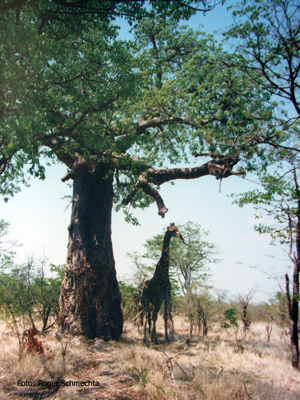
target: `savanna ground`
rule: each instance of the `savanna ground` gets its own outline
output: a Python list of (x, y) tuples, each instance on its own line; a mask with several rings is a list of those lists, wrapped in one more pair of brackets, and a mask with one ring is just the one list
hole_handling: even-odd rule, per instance
[[(118, 342), (105, 342), (100, 339), (88, 341), (81, 337), (65, 338), (57, 336), (55, 330), (43, 335), (37, 335), (44, 348), (44, 354), (34, 354), (25, 350), (20, 362), (17, 337), (4, 322), (1, 326), (0, 378), (0, 398), (13, 400), (26, 398), (39, 399), (47, 398), (56, 399), (99, 399), (124, 400), (165, 399), (196, 400), (200, 399), (223, 400), (227, 399), (292, 400), (300, 399), (300, 372), (293, 369), (290, 362), (289, 339), (278, 327), (273, 326), (271, 341), (267, 342), (266, 324), (260, 323), (252, 324), (245, 338), (242, 332), (213, 326), (206, 338), (196, 335), (190, 338), (188, 325), (181, 316), (174, 320), (175, 330), (171, 343), (165, 344), (161, 335), (162, 344), (155, 345), (149, 341), (145, 346), (142, 341), (142, 330), (131, 323), (125, 323), (123, 338)], [(163, 332), (162, 318), (158, 324), (158, 331)], [(25, 383), (36, 386), (23, 386)], [(87, 386), (78, 386), (82, 382)]]

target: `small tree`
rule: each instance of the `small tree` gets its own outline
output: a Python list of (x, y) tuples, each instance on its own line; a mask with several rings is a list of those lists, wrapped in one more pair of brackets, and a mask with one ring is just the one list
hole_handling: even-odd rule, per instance
[(224, 312), (224, 321), (222, 325), (222, 327), (226, 329), (231, 328), (236, 328), (238, 327), (237, 316), (237, 310), (234, 308), (233, 307), (226, 309)]
[[(272, 245), (278, 240), (280, 244), (285, 246), (286, 252), (290, 260), (293, 264), (293, 276), (292, 295), (290, 294), (289, 275), (285, 273), (286, 287), (286, 302), (291, 323), (291, 340), (292, 364), (295, 368), (299, 368), (299, 335), (298, 331), (299, 313), (299, 283), (300, 261), (300, 191), (299, 187), (296, 166), (281, 176), (277, 173), (273, 175), (264, 173), (260, 175), (260, 180), (263, 190), (256, 190), (239, 195), (239, 199), (235, 201), (241, 207), (247, 204), (254, 204), (257, 210), (261, 210), (278, 223), (270, 225), (260, 224), (254, 227), (261, 234), (266, 233), (270, 235), (272, 240)], [(263, 214), (257, 214), (255, 218), (260, 218)]]
[(14, 260), (15, 253), (12, 249), (14, 245), (14, 244), (9, 241), (5, 241), (5, 237), (8, 233), (9, 224), (6, 220), (0, 219), (0, 268), (1, 272), (13, 265), (13, 258)]
[(20, 318), (24, 332), (30, 323), (33, 330), (38, 332), (37, 325), (38, 320), (42, 322), (42, 331), (49, 329), (53, 322), (49, 326), (49, 319), (51, 315), (55, 322), (57, 318), (57, 305), (62, 279), (63, 266), (51, 266), (52, 272), (58, 272), (58, 277), (46, 278), (45, 273), (45, 263), (37, 264), (31, 258), (27, 263), (20, 266), (12, 266), (2, 271), (0, 278), (0, 306), (1, 310), (6, 317), (12, 317), (15, 325)]
[(141, 310), (140, 304), (140, 300), (141, 292), (133, 285), (123, 280), (119, 281), (119, 285), (121, 294), (122, 302), (122, 308), (123, 316), (125, 321), (135, 317)]
[[(205, 239), (209, 233), (201, 228), (199, 224), (190, 221), (183, 225), (177, 225), (184, 239), (184, 242), (170, 242), (170, 270), (172, 275), (177, 281), (183, 294), (186, 295), (189, 291), (193, 282), (206, 283), (210, 277), (207, 264), (220, 262), (215, 256), (218, 253), (215, 245)], [(142, 257), (153, 260), (158, 260), (160, 256), (161, 252), (163, 238), (163, 234), (159, 234), (147, 240), (144, 246), (146, 250)]]
[[(50, 271), (56, 275), (55, 277), (46, 277), (45, 272), (45, 266), (43, 261), (37, 269), (35, 276), (31, 287), (33, 299), (35, 306), (36, 315), (42, 320), (42, 332), (48, 329), (56, 322), (58, 315), (57, 303), (59, 296), (62, 282), (64, 274), (64, 265), (50, 265)], [(52, 322), (49, 324), (50, 317), (52, 318)]]
[(199, 334), (202, 327), (202, 336), (207, 336), (209, 328), (209, 322), (211, 318), (216, 312), (215, 307), (215, 301), (212, 296), (210, 292), (209, 288), (200, 287), (200, 292), (194, 291), (190, 293), (190, 297), (182, 302), (182, 306), (183, 310), (180, 310), (189, 318), (190, 328), (190, 335), (192, 335), (195, 327)]
[[(189, 221), (183, 225), (177, 225), (184, 239), (184, 243), (180, 241), (170, 243), (170, 277), (172, 288), (171, 309), (175, 304), (174, 300), (177, 294), (181, 292), (183, 295), (182, 304), (179, 308), (188, 317), (190, 324), (190, 331), (192, 335), (196, 323), (199, 328), (200, 324), (207, 326), (207, 318), (209, 314), (206, 300), (208, 297), (209, 286), (208, 281), (210, 276), (207, 264), (212, 263), (217, 263), (219, 260), (215, 257), (218, 253), (215, 245), (205, 239), (208, 235), (208, 232), (202, 229), (200, 225)], [(137, 253), (129, 254), (135, 266), (135, 274), (136, 282), (141, 286), (146, 279), (150, 278), (161, 253), (163, 238), (163, 234), (159, 234), (147, 240), (144, 246), (146, 251), (141, 257)], [(149, 259), (155, 262), (150, 265), (142, 261), (142, 259)]]
[(249, 311), (249, 304), (256, 290), (252, 289), (246, 294), (240, 294), (238, 297), (239, 310), (240, 318), (243, 324), (243, 328), (245, 334), (250, 328), (250, 326), (252, 321), (252, 317), (250, 312)]
[(184, 305), (185, 315), (187, 315), (190, 323), (190, 334), (191, 336), (196, 325), (199, 333), (201, 325), (203, 336), (206, 336), (208, 331), (208, 321), (212, 314), (212, 304), (213, 300), (210, 291), (209, 279), (210, 277), (208, 264), (215, 263), (220, 261), (216, 256), (218, 253), (216, 246), (205, 238), (210, 234), (202, 229), (200, 225), (189, 221), (184, 225), (179, 227), (185, 242), (177, 244), (174, 250), (171, 254), (172, 261), (174, 265), (181, 290), (184, 296)]
[[(280, 337), (282, 338), (283, 334), (289, 331), (290, 325), (289, 315), (286, 302), (286, 293), (279, 291), (264, 304), (264, 320), (268, 322), (269, 329), (265, 328), (270, 332), (274, 323), (280, 327), (281, 329)], [(269, 338), (268, 342), (270, 338), (268, 331), (267, 333)]]

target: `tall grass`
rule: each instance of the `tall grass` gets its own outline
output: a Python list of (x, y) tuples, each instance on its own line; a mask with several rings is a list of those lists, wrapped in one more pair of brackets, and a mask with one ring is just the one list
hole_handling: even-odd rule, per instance
[[(142, 342), (142, 334), (134, 324), (125, 324), (125, 332), (120, 342), (105, 342), (100, 339), (87, 341), (82, 338), (67, 338), (56, 335), (54, 330), (46, 335), (38, 337), (45, 350), (44, 354), (35, 354), (27, 351), (20, 361), (18, 355), (18, 339), (4, 323), (0, 327), (1, 350), (0, 355), (0, 398), (10, 399), (33, 398), (42, 398), (49, 396), (54, 399), (105, 399), (160, 399), (197, 400), (203, 399), (218, 400), (241, 399), (271, 400), (293, 400), (300, 399), (300, 372), (292, 368), (289, 357), (289, 339), (281, 332), (279, 327), (273, 326), (270, 342), (267, 341), (267, 332), (263, 323), (253, 324), (246, 337), (242, 331), (225, 330), (215, 326), (205, 339), (199, 336), (188, 337), (189, 326), (182, 318), (176, 317), (175, 322), (175, 331), (174, 340), (169, 344), (163, 343), (154, 346), (150, 341), (145, 346)], [(25, 387), (18, 385), (18, 381), (39, 382), (59, 382), (58, 387)], [(100, 383), (97, 387), (63, 386), (60, 382), (93, 381)], [(159, 321), (157, 330), (163, 332), (163, 322)]]

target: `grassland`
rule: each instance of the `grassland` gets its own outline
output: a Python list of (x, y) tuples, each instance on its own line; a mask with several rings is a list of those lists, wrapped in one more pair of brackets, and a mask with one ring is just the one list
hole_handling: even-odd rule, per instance
[[(56, 399), (101, 399), (130, 400), (159, 399), (198, 400), (202, 399), (219, 400), (238, 399), (273, 400), (293, 400), (300, 399), (300, 372), (292, 368), (290, 361), (289, 338), (277, 326), (273, 326), (270, 342), (267, 341), (267, 332), (263, 323), (253, 324), (245, 337), (243, 331), (226, 330), (217, 325), (211, 328), (206, 338), (196, 335), (190, 338), (188, 324), (178, 316), (175, 320), (175, 332), (171, 343), (163, 343), (156, 345), (150, 343), (142, 344), (142, 330), (130, 323), (125, 324), (123, 338), (117, 342), (105, 342), (99, 339), (89, 341), (79, 337), (72, 338), (58, 336), (54, 329), (46, 335), (37, 335), (44, 348), (44, 354), (35, 354), (24, 350), (23, 358), (19, 359), (18, 344), (17, 337), (5, 323), (1, 323), (0, 382), (0, 399), (22, 399), (26, 398), (39, 399), (47, 398)], [(162, 319), (158, 324), (158, 331), (163, 332)]]

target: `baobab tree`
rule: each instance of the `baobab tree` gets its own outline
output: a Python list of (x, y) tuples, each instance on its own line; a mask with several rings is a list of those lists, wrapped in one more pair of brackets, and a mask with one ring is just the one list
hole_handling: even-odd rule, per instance
[[(102, 30), (90, 20), (81, 26), (80, 34), (71, 28), (61, 41), (55, 30), (60, 21), (54, 19), (51, 24), (40, 24), (33, 14), (9, 10), (1, 16), (1, 65), (0, 110), (2, 117), (0, 128), (1, 157), (0, 161), (1, 189), (6, 198), (17, 191), (19, 183), (26, 180), (26, 171), (43, 179), (46, 172), (40, 161), (46, 157), (65, 164), (68, 169), (62, 180), (73, 181), (73, 195), (67, 261), (59, 302), (59, 324), (64, 330), (89, 337), (118, 338), (122, 332), (121, 298), (116, 276), (111, 237), (111, 216), (113, 204), (125, 211), (127, 220), (135, 221), (126, 207), (130, 203), (133, 207), (146, 207), (155, 200), (160, 217), (164, 217), (168, 210), (159, 192), (159, 185), (178, 179), (194, 179), (209, 175), (221, 180), (232, 176), (243, 176), (246, 168), (254, 168), (266, 149), (252, 144), (253, 136), (267, 134), (273, 129), (268, 123), (272, 117), (272, 105), (267, 104), (264, 92), (255, 85), (244, 85), (246, 77), (235, 65), (234, 56), (226, 53), (209, 36), (178, 25), (178, 19), (164, 16), (145, 18), (134, 28), (134, 41), (119, 40), (115, 26), (105, 23)], [(188, 161), (188, 157), (205, 158), (195, 166), (175, 168), (177, 163)], [(243, 168), (233, 170), (239, 162)], [(37, 33), (37, 24), (43, 32)]]

